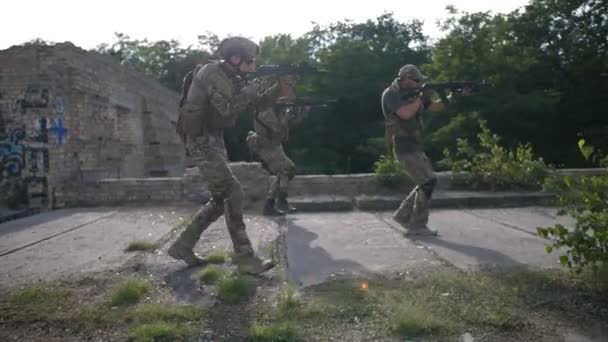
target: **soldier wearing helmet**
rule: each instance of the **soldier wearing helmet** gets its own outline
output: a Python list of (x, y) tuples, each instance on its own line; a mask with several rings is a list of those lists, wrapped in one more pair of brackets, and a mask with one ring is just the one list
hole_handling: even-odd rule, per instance
[(248, 109), (265, 108), (276, 101), (281, 94), (290, 91), (291, 83), (279, 82), (266, 89), (257, 83), (244, 84), (242, 76), (255, 70), (255, 59), (259, 51), (259, 46), (247, 38), (233, 37), (223, 40), (219, 46), (217, 53), (221, 60), (198, 66), (184, 78), (177, 128), (178, 133), (184, 141), (190, 158), (195, 162), (203, 178), (207, 183), (211, 196), (209, 202), (194, 214), (191, 222), (168, 250), (168, 254), (174, 258), (184, 260), (189, 266), (204, 265), (208, 262), (194, 254), (193, 249), (201, 234), (223, 214), (234, 248), (234, 261), (240, 270), (249, 273), (258, 274), (266, 271), (275, 266), (269, 261), (263, 261), (255, 255), (244, 224), (242, 208), (243, 192), (240, 184), (232, 172), (224, 143), (223, 134), (224, 129), (234, 126), (238, 114)]

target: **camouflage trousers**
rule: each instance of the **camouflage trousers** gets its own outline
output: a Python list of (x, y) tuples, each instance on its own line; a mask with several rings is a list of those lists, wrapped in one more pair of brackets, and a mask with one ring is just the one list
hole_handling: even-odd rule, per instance
[(429, 218), (430, 200), (429, 196), (423, 190), (423, 185), (434, 182), (436, 178), (432, 165), (429, 159), (423, 151), (413, 151), (405, 153), (395, 153), (395, 156), (399, 162), (402, 168), (411, 178), (415, 182), (416, 186), (406, 197), (401, 203), (400, 206), (393, 215), (394, 219), (413, 229), (426, 227)]
[(279, 196), (287, 194), (289, 183), (295, 176), (295, 165), (286, 155), (281, 144), (273, 144), (262, 139), (254, 132), (249, 132), (247, 139), (247, 143), (251, 151), (255, 154), (262, 164), (265, 169), (272, 175), (277, 176), (271, 184), (266, 198), (275, 198)]
[(240, 184), (234, 175), (230, 167), (223, 139), (215, 137), (201, 137), (188, 144), (190, 153), (208, 187), (211, 196), (209, 202), (199, 209), (194, 215), (191, 222), (181, 234), (177, 242), (184, 248), (192, 250), (203, 232), (223, 214), (225, 222), (234, 247), (235, 257), (248, 257), (254, 255), (254, 251), (247, 234), (242, 212), (243, 192)]

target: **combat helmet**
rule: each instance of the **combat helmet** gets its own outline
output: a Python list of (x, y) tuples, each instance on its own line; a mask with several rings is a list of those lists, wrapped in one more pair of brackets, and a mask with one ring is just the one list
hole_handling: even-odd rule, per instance
[(235, 55), (243, 57), (245, 59), (252, 59), (258, 55), (260, 49), (258, 45), (252, 41), (246, 38), (242, 37), (231, 37), (223, 40), (219, 45), (217, 51), (217, 55), (222, 59), (226, 60)]

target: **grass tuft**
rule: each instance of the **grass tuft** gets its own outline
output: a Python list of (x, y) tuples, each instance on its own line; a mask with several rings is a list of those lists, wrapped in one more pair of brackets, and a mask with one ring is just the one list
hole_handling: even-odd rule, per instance
[(225, 276), (225, 272), (220, 268), (212, 266), (209, 266), (199, 272), (197, 276), (200, 281), (205, 284), (211, 284), (216, 282), (220, 279)]
[(133, 304), (138, 303), (143, 296), (149, 291), (151, 287), (150, 283), (146, 280), (136, 279), (130, 279), (125, 281), (121, 284), (117, 288), (112, 295), (111, 304), (113, 306), (119, 306)]
[(391, 329), (403, 337), (416, 337), (438, 333), (442, 331), (447, 330), (447, 326), (445, 322), (428, 312), (425, 308), (418, 306), (401, 306), (396, 312), (392, 318), (391, 323)]
[(194, 334), (193, 329), (189, 327), (172, 323), (162, 322), (156, 322), (158, 323), (147, 324), (135, 326), (129, 329), (128, 341), (133, 342), (167, 341), (184, 341)]
[(281, 290), (278, 307), (278, 312), (281, 317), (293, 317), (298, 314), (301, 304), (295, 296), (295, 292), (293, 286), (286, 282), (283, 286)]
[(209, 253), (206, 257), (207, 261), (210, 263), (221, 264), (225, 262), (227, 258), (227, 253), (224, 251), (214, 251)]
[(239, 274), (235, 274), (223, 277), (217, 282), (218, 294), (218, 298), (222, 301), (228, 303), (235, 303), (246, 297), (251, 294), (253, 289), (253, 285), (243, 276)]
[(297, 337), (296, 331), (292, 324), (284, 322), (282, 323), (275, 323), (264, 325), (254, 324), (250, 329), (249, 334), (246, 340), (253, 342), (287, 342), (300, 341)]

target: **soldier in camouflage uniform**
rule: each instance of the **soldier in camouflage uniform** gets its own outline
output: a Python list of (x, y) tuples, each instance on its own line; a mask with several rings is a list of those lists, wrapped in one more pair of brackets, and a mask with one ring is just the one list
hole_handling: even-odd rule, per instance
[[(269, 216), (281, 216), (295, 211), (295, 208), (290, 205), (287, 200), (288, 194), (288, 185), (290, 180), (294, 177), (296, 172), (294, 163), (286, 156), (282, 144), (288, 141), (290, 124), (292, 125), (296, 124), (302, 120), (307, 109), (303, 107), (298, 108), (288, 107), (281, 109), (276, 109), (271, 106), (256, 113), (254, 124), (254, 131), (250, 131), (246, 140), (250, 150), (259, 159), (266, 170), (277, 178), (271, 183), (262, 214)], [(278, 101), (278, 103), (291, 100), (289, 97), (281, 97)]]
[(252, 41), (238, 36), (223, 40), (218, 49), (218, 54), (223, 60), (197, 66), (184, 80), (177, 130), (185, 144), (190, 157), (198, 166), (203, 178), (207, 183), (211, 198), (192, 218), (191, 222), (168, 250), (168, 254), (174, 258), (184, 260), (189, 266), (206, 265), (206, 260), (195, 255), (193, 249), (201, 234), (223, 214), (234, 248), (234, 256), (233, 260), (240, 270), (249, 273), (258, 274), (266, 271), (275, 266), (270, 262), (262, 260), (255, 256), (243, 219), (242, 206), (243, 193), (240, 184), (231, 170), (224, 143), (223, 130), (234, 126), (238, 114), (248, 109), (265, 108), (276, 101), (282, 89), (288, 89), (290, 85), (280, 82), (267, 89), (256, 83), (244, 84), (242, 74), (255, 71), (255, 58), (259, 52), (259, 47)]
[(416, 66), (409, 64), (403, 66), (398, 73), (398, 77), (383, 92), (381, 101), (388, 137), (392, 146), (392, 153), (399, 162), (401, 166), (416, 184), (416, 186), (401, 203), (392, 218), (406, 228), (408, 235), (437, 235), (437, 231), (431, 229), (427, 226), (429, 217), (429, 206), (432, 194), (437, 181), (431, 162), (424, 152), (422, 137), (422, 113), (426, 111), (443, 111), (446, 107), (440, 100), (432, 101), (430, 92), (419, 93), (408, 98), (403, 98), (404, 94), (422, 85), (427, 78)]

